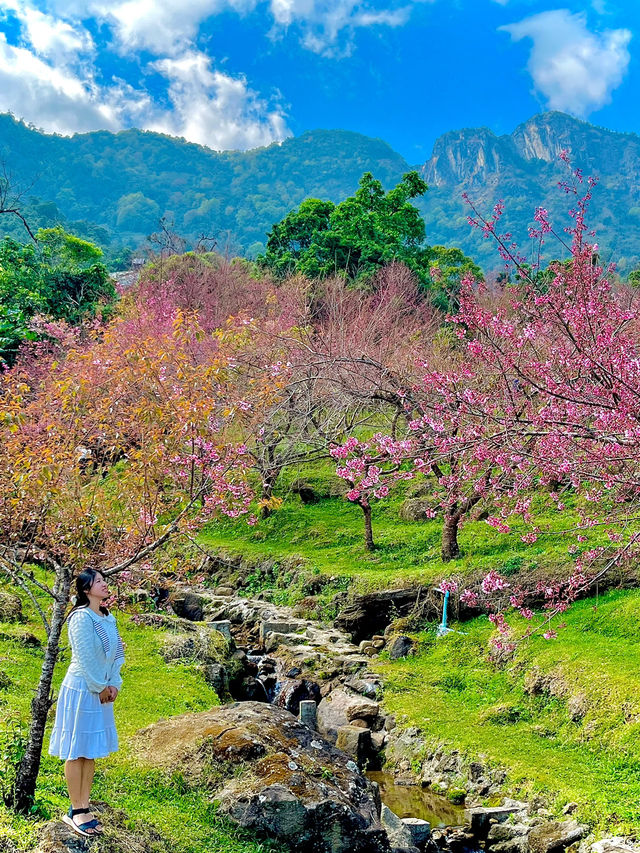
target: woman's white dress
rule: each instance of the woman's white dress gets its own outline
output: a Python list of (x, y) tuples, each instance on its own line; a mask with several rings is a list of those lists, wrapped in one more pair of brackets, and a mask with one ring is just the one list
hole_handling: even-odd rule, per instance
[(62, 683), (57, 701), (55, 721), (49, 745), (49, 754), (65, 760), (72, 760), (80, 757), (91, 758), (101, 758), (118, 749), (118, 737), (115, 724), (113, 702), (100, 703), (99, 694), (108, 684), (121, 688), (120, 668), (124, 660), (123, 646), (113, 615), (99, 615), (86, 606), (71, 613), (68, 623), (69, 638), (72, 650), (72, 660)]

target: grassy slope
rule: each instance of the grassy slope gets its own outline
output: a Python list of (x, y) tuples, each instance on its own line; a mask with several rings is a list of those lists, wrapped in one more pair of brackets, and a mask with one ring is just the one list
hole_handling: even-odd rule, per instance
[[(332, 475), (333, 467), (319, 462), (314, 468), (302, 468), (281, 478), (278, 495), (284, 499), (283, 506), (269, 518), (250, 528), (243, 520), (215, 522), (201, 536), (201, 541), (210, 548), (255, 559), (300, 556), (309, 568), (332, 575), (354, 577), (360, 587), (387, 587), (412, 581), (432, 583), (450, 575), (462, 577), (472, 571), (495, 569), (509, 574), (516, 570), (538, 567), (567, 565), (567, 540), (557, 535), (541, 535), (534, 545), (526, 545), (519, 539), (524, 531), (522, 524), (514, 523), (511, 534), (502, 534), (483, 521), (467, 521), (460, 530), (459, 541), (464, 556), (454, 562), (443, 563), (440, 556), (441, 540), (441, 521), (437, 519), (416, 522), (404, 521), (399, 516), (400, 505), (414, 484), (400, 484), (387, 499), (376, 501), (373, 510), (373, 526), (376, 550), (370, 554), (364, 550), (362, 513), (357, 506), (340, 497), (324, 497), (316, 504), (305, 506), (290, 490), (291, 480), (301, 477), (320, 494), (335, 493), (339, 481)], [(552, 533), (572, 525), (576, 519), (567, 508), (562, 514), (551, 510), (541, 512), (540, 526)], [(591, 531), (588, 545), (598, 543), (598, 533)], [(568, 508), (572, 505), (570, 496), (563, 500)]]
[[(158, 652), (164, 634), (156, 629), (137, 625), (121, 613), (118, 624), (127, 649), (123, 689), (116, 702), (115, 711), (120, 743), (120, 751), (96, 762), (96, 774), (92, 795), (126, 811), (133, 823), (153, 824), (162, 835), (169, 839), (174, 853), (259, 853), (267, 848), (218, 818), (205, 791), (188, 790), (179, 773), (169, 776), (137, 766), (129, 752), (128, 741), (135, 731), (161, 718), (190, 711), (205, 710), (218, 703), (217, 695), (204, 681), (197, 669), (188, 665), (165, 665)], [(59, 759), (44, 755), (37, 793), (38, 814), (32, 819), (17, 818), (0, 805), (0, 836), (10, 837), (24, 850), (34, 845), (38, 826), (43, 819), (60, 815), (69, 808), (62, 763)], [(27, 719), (29, 702), (40, 671), (42, 650), (29, 650), (8, 638), (0, 639), (0, 668), (12, 679), (9, 688), (0, 692), (0, 731), (7, 731), (7, 721), (13, 718)], [(42, 626), (30, 614), (29, 623), (23, 626), (0, 625), (3, 635), (27, 628), (43, 638)], [(54, 685), (57, 691), (70, 658), (68, 652), (66, 659), (57, 665)], [(46, 752), (52, 721), (48, 726)]]
[[(420, 634), (419, 654), (402, 662), (381, 661), (379, 668), (386, 680), (385, 705), (423, 730), (428, 742), (458, 747), (473, 755), (484, 754), (489, 761), (508, 769), (508, 784), (515, 794), (543, 793), (555, 810), (572, 800), (580, 804), (580, 817), (603, 828), (640, 829), (640, 591), (610, 592), (595, 605), (593, 599), (576, 604), (567, 614), (566, 626), (553, 641), (536, 638), (521, 646), (512, 662), (497, 667), (486, 658), (487, 641), (492, 629), (485, 617), (462, 626), (467, 635), (455, 634), (436, 641), (432, 632)], [(524, 688), (526, 675), (534, 667), (557, 676), (555, 683), (564, 686), (565, 696), (529, 695)], [(587, 712), (579, 721), (571, 718), (568, 699), (579, 696)]]

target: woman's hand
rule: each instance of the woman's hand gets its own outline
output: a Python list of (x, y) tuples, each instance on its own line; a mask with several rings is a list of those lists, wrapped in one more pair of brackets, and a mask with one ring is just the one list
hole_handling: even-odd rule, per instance
[(109, 687), (110, 691), (110, 701), (114, 702), (119, 692), (118, 690), (115, 686), (111, 686)]
[(107, 685), (99, 694), (101, 705), (107, 702), (112, 701), (111, 696), (111, 686)]

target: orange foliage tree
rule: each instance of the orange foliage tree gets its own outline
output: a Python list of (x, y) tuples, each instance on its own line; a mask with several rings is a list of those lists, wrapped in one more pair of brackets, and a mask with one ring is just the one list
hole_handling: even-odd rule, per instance
[(105, 575), (142, 570), (147, 557), (180, 531), (192, 533), (217, 514), (248, 515), (251, 493), (246, 478), (246, 449), (238, 440), (238, 422), (253, 417), (267, 391), (263, 382), (255, 401), (246, 399), (251, 387), (240, 378), (236, 334), (231, 326), (223, 332), (203, 332), (196, 314), (183, 313), (167, 304), (148, 307), (132, 301), (100, 337), (85, 345), (72, 345), (65, 354), (40, 354), (36, 360), (25, 358), (0, 376), (0, 570), (32, 600), (44, 623), (47, 638), (42, 669), (31, 707), (31, 719), (25, 754), (18, 768), (11, 805), (23, 812), (33, 805), (48, 710), (53, 702), (51, 684), (74, 575), (86, 567), (99, 568)]

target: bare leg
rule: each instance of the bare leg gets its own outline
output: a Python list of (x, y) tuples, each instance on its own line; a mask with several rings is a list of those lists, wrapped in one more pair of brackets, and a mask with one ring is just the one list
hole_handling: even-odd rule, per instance
[(78, 758), (73, 760), (66, 760), (64, 767), (65, 775), (71, 803), (73, 809), (84, 807), (82, 782), (83, 770), (85, 758)]
[(82, 770), (81, 783), (82, 807), (89, 807), (90, 794), (94, 776), (95, 768), (95, 759), (85, 759)]
[[(75, 809), (88, 807), (89, 800), (86, 791), (90, 789), (94, 771), (94, 760), (82, 758), (65, 761), (65, 776), (72, 808)], [(83, 814), (75, 817), (73, 821), (79, 824), (84, 823), (92, 819), (92, 814)], [(87, 789), (85, 779), (89, 778), (89, 787)], [(84, 769), (89, 765), (89, 769)]]
[[(83, 807), (89, 807), (91, 789), (95, 771), (95, 759), (85, 759), (82, 776), (82, 785)], [(95, 816), (92, 811), (86, 815), (86, 820), (91, 820)], [(102, 829), (101, 823), (98, 817), (98, 829)]]

